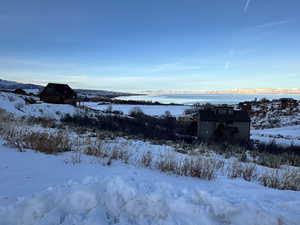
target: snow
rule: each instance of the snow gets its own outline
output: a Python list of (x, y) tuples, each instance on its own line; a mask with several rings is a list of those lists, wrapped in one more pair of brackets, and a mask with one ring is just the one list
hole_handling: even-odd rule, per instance
[(258, 224), (262, 225), (277, 224), (298, 224), (300, 217), (298, 211), (300, 204), (300, 192), (290, 191), (283, 191), (267, 188), (257, 184), (238, 179), (231, 180), (224, 177), (220, 177), (213, 181), (207, 181), (194, 178), (180, 177), (160, 173), (153, 170), (137, 168), (129, 165), (113, 162), (112, 166), (105, 167), (93, 160), (93, 157), (84, 156), (82, 164), (66, 164), (66, 158), (70, 157), (70, 153), (58, 155), (46, 155), (32, 151), (18, 152), (14, 149), (0, 145), (0, 166), (1, 170), (0, 177), (0, 225), (32, 225), (61, 224), (65, 225), (78, 224), (92, 225), (97, 224), (139, 224), (143, 225), (154, 224), (182, 224), (186, 225), (193, 224), (215, 225), (224, 224)]
[(29, 94), (30, 93), (37, 94), (35, 95), (39, 94), (40, 90), (38, 89), (23, 89), (25, 92)]
[[(137, 105), (117, 104), (112, 104), (112, 110), (116, 110), (121, 111), (127, 116), (134, 107), (138, 107), (146, 114), (154, 116), (159, 116), (164, 115), (166, 111), (170, 111), (170, 113), (174, 116), (180, 116), (184, 114), (185, 109), (190, 108), (190, 106), (181, 106), (161, 105)], [(107, 104), (103, 104), (99, 105), (99, 103), (95, 102), (84, 102), (83, 104), (88, 107), (97, 110), (105, 110), (107, 109), (109, 105)]]
[(8, 112), (12, 113), (17, 116), (22, 117), (20, 116), (41, 117), (46, 117), (48, 118), (59, 119), (63, 116), (67, 114), (71, 114), (70, 115), (74, 114), (79, 110), (74, 107), (75, 106), (64, 104), (50, 104), (46, 103), (32, 104), (27, 104), (25, 101), (23, 96), (15, 94), (3, 92), (0, 92), (0, 108), (4, 109)]
[(277, 128), (264, 129), (256, 130), (251, 130), (251, 138), (255, 140), (258, 140), (264, 142), (270, 142), (274, 140), (276, 143), (284, 145), (290, 145), (292, 144), (300, 146), (300, 125), (297, 125), (293, 126), (288, 126)]
[[(230, 179), (220, 170), (217, 174), (216, 179), (211, 181), (189, 177), (181, 177), (170, 174), (162, 173), (154, 169), (142, 168), (133, 162), (149, 150), (153, 155), (153, 159), (162, 154), (172, 154), (176, 157), (195, 157), (186, 154), (176, 153), (173, 147), (165, 145), (155, 145), (147, 142), (122, 138), (116, 138), (105, 143), (106, 147), (121, 149), (127, 151), (132, 156), (127, 165), (114, 159), (110, 166), (105, 166), (99, 158), (82, 154), (80, 163), (71, 162), (76, 153), (70, 152), (54, 155), (49, 155), (29, 150), (25, 152), (20, 152), (13, 148), (5, 146), (4, 140), (0, 139), (0, 225), (74, 225), (118, 224), (127, 225), (171, 225), (175, 224), (190, 225), (194, 224), (213, 225), (229, 224), (234, 225), (251, 225), (255, 224), (264, 225), (276, 224), (295, 225), (299, 224), (300, 192), (267, 188), (254, 181), (250, 182), (240, 179)], [(18, 116), (24, 116), (47, 117), (59, 119), (62, 115), (76, 113), (77, 109), (71, 105), (48, 104), (44, 103), (36, 104), (26, 104), (22, 96), (0, 92), (0, 107)], [(251, 131), (253, 139), (267, 141), (275, 138), (280, 143), (300, 142), (300, 125)], [(163, 115), (167, 109), (173, 115), (181, 115), (187, 106), (112, 105), (113, 110), (120, 110), (127, 114), (134, 107), (139, 106), (146, 114), (155, 115)], [(17, 126), (20, 130), (52, 132), (57, 130), (36, 126)], [(106, 110), (108, 105), (97, 105), (97, 103), (84, 103), (89, 107), (100, 110)], [(76, 149), (76, 140), (80, 143), (80, 137), (76, 134), (66, 130), (73, 141)], [(89, 141), (82, 141), (83, 145), (91, 144), (96, 137), (87, 132), (85, 137), (90, 137)], [(257, 166), (258, 173), (274, 169)], [(225, 160), (225, 167), (234, 160), (230, 158)], [(207, 154), (207, 157), (221, 158), (220, 155)]]
[(300, 138), (300, 125), (295, 125), (297, 126), (289, 126), (277, 128), (266, 129), (258, 130), (254, 130), (253, 129), (252, 134), (260, 134), (276, 136), (277, 135), (282, 135), (286, 137), (293, 138)]

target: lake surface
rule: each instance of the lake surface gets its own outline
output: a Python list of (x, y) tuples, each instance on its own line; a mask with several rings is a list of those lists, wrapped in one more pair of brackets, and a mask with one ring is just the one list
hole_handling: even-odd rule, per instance
[(270, 100), (274, 99), (285, 98), (292, 98), (300, 100), (300, 95), (284, 94), (267, 94), (253, 95), (231, 94), (233, 95), (227, 94), (222, 95), (218, 94), (200, 94), (196, 95), (180, 94), (173, 94), (171, 95), (155, 95), (133, 96), (119, 97), (116, 99), (129, 100), (136, 100), (151, 101), (155, 102), (156, 101), (167, 104), (170, 103), (184, 104), (191, 105), (197, 103), (206, 104), (204, 103), (221, 104), (236, 104), (243, 101), (247, 101), (256, 99), (258, 100), (264, 98), (266, 98)]

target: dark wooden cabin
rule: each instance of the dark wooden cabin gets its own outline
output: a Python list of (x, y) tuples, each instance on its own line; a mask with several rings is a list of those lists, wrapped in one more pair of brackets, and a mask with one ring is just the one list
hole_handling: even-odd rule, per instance
[(39, 96), (41, 101), (48, 102), (46, 103), (65, 104), (69, 104), (76, 105), (76, 100), (77, 96), (76, 92), (72, 89), (66, 84), (49, 83), (43, 90), (40, 94)]
[(248, 114), (246, 111), (238, 110), (234, 110), (233, 107), (216, 107), (208, 109), (200, 110), (198, 116), (198, 137), (203, 140), (208, 141), (213, 140), (211, 141), (216, 141), (220, 142), (224, 141), (237, 142), (241, 142), (245, 143), (249, 142), (250, 136), (250, 119)]

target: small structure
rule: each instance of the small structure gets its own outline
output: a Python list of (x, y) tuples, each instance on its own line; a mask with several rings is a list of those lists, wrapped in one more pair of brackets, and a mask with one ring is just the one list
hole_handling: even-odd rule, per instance
[(66, 84), (49, 83), (43, 90), (40, 94), (40, 100), (48, 103), (63, 104), (69, 104), (76, 105), (76, 101), (77, 95), (75, 91), (73, 90)]
[(198, 114), (198, 137), (203, 140), (208, 141), (215, 141), (219, 142), (223, 141), (236, 142), (241, 142), (245, 143), (249, 142), (250, 136), (250, 119), (248, 114), (246, 111), (238, 110), (234, 110), (233, 107), (224, 106), (220, 107), (213, 107), (208, 109), (200, 110)]
[(281, 109), (292, 109), (298, 106), (297, 100), (296, 100), (292, 98), (282, 98), (278, 99), (280, 100)]
[(252, 109), (252, 105), (251, 102), (247, 101), (243, 102), (240, 102), (238, 105), (239, 109), (240, 109), (247, 112), (249, 114), (251, 114)]
[(22, 89), (19, 88), (15, 90), (14, 89), (13, 93), (22, 95), (26, 95), (27, 93)]

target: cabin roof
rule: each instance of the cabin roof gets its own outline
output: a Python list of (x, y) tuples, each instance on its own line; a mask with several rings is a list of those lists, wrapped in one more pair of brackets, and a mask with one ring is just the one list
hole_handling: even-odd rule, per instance
[(240, 110), (233, 110), (233, 113), (231, 114), (218, 114), (214, 112), (216, 111), (210, 110), (201, 110), (200, 112), (199, 110), (200, 121), (205, 121), (224, 122), (230, 122), (228, 121), (237, 122), (250, 122), (250, 119), (248, 113), (244, 111)]
[(49, 83), (44, 89), (41, 93), (41, 95), (49, 95), (50, 93), (55, 95), (70, 96), (76, 96), (76, 93), (68, 86), (70, 85), (65, 84), (53, 83)]

